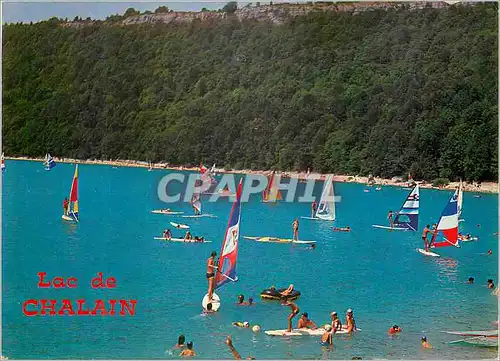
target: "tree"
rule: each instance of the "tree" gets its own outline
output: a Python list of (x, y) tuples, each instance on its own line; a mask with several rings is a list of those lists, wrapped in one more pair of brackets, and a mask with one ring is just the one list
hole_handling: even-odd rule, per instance
[(238, 7), (237, 2), (233, 1), (232, 1), (230, 2), (229, 2), (224, 6), (222, 10), (227, 13), (229, 14), (233, 14), (237, 9)]
[(167, 13), (169, 12), (169, 8), (166, 6), (159, 6), (154, 12), (155, 14), (162, 13)]
[(140, 15), (140, 11), (137, 10), (131, 7), (125, 11), (125, 12), (123, 16), (126, 18), (132, 16)]

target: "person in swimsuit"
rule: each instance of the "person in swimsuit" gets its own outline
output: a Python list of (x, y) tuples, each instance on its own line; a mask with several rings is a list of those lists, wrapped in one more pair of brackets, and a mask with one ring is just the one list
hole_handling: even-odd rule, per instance
[(204, 314), (207, 314), (217, 312), (212, 308), (212, 306), (213, 308), (212, 303), (208, 303), (206, 309), (204, 310), (203, 311)]
[(490, 289), (493, 289), (494, 288), (494, 284), (492, 279), (488, 279), (487, 281), (489, 290)]
[(313, 329), (314, 330), (318, 328), (316, 324), (311, 320), (308, 317), (308, 313), (306, 312), (304, 312), (299, 319), (297, 327), (298, 329), (303, 328)]
[(232, 325), (238, 327), (244, 328), (248, 328), (250, 327), (249, 323), (245, 321), (246, 322), (236, 321), (238, 322), (233, 322)]
[(312, 203), (312, 212), (311, 217), (314, 217), (315, 214), (317, 209), (317, 204), (315, 200)]
[(290, 307), (291, 311), (292, 311), (289, 315), (287, 319), (288, 321), (288, 325), (287, 332), (291, 332), (292, 330), (292, 320), (300, 311), (297, 305), (290, 301), (286, 301), (282, 303), (282, 305)]
[[(227, 344), (229, 349), (233, 355), (236, 360), (241, 360), (241, 356), (240, 355), (234, 347), (232, 343), (232, 341), (231, 336), (227, 336), (226, 340), (226, 344)], [(247, 360), (254, 360), (255, 358), (251, 356), (247, 357)]]
[(389, 221), (390, 227), (392, 228), (394, 227), (393, 218), (393, 213), (391, 209), (388, 214), (388, 217), (387, 217)]
[(429, 243), (427, 239), (427, 234), (432, 231), (429, 229), (430, 225), (426, 225), (423, 231), (422, 235), (422, 239), (424, 242), (424, 250), (427, 252), (429, 248)]
[(69, 200), (68, 202), (67, 196), (63, 201), (63, 214), (66, 215), (68, 214)]
[(353, 331), (356, 331), (356, 326), (355, 321), (353, 317), (353, 310), (348, 308), (346, 318), (347, 330), (350, 335)]
[(207, 260), (207, 264), (206, 277), (208, 281), (208, 293), (209, 301), (212, 301), (214, 288), (215, 276), (216, 265), (215, 264), (215, 258), (217, 254), (217, 252), (213, 251), (210, 256)]
[(298, 240), (299, 223), (298, 219), (296, 218), (292, 224), (293, 230), (293, 238), (294, 240)]
[(427, 341), (426, 337), (424, 336), (422, 336), (421, 341), (422, 347), (425, 348), (432, 348), (432, 347)]
[(391, 335), (393, 335), (397, 333), (399, 333), (403, 330), (397, 325), (395, 325), (391, 327), (388, 332)]
[(237, 305), (245, 306), (250, 304), (248, 302), (244, 302), (244, 297), (241, 293), (238, 297)]
[(320, 342), (321, 346), (329, 347), (333, 345), (332, 329), (330, 325), (325, 325), (325, 331), (321, 337), (321, 341)]
[(173, 347), (177, 349), (181, 348), (184, 348), (185, 346), (185, 336), (182, 334), (181, 334), (178, 339), (178, 341), (176, 345)]
[(185, 241), (190, 240), (192, 240), (192, 236), (190, 232), (191, 231), (187, 231), (184, 238)]
[(432, 248), (436, 239), (438, 232), (437, 228), (437, 224), (433, 224), (431, 234), (432, 232), (432, 236), (431, 241), (428, 247), (431, 248)]
[(184, 357), (186, 357), (197, 356), (197, 355), (193, 349), (193, 342), (191, 341), (189, 341), (186, 346), (187, 346), (187, 348), (183, 350), (179, 356)]
[(163, 237), (167, 239), (167, 240), (171, 240), (172, 236), (170, 229), (166, 229), (168, 230), (164, 230)]
[(474, 278), (473, 277), (469, 277), (468, 282), (466, 283), (471, 284), (475, 283), (474, 282)]
[(342, 324), (340, 320), (337, 315), (337, 312), (333, 311), (331, 314), (332, 324), (331, 322), (331, 327), (334, 333), (338, 331), (342, 330)]
[(487, 254), (490, 255), (492, 255), (492, 250), (490, 250), (492, 249), (488, 250)]
[(290, 294), (294, 291), (294, 287), (293, 284), (290, 284), (288, 288), (284, 291), (280, 293), (282, 297), (286, 297), (290, 295), (292, 295)]

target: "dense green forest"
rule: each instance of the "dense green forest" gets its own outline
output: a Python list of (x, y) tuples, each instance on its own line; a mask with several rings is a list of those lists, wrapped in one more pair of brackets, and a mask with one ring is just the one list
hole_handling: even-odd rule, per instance
[(65, 27), (55, 20), (32, 24), (8, 24), (3, 31), (3, 149), (7, 155), (43, 156), (47, 151), (61, 157), (165, 161), (171, 164), (196, 164), (201, 161), (234, 168), (297, 170), (307, 169), (340, 174), (371, 174), (387, 177), (411, 173), (418, 179), (430, 180), (440, 177), (451, 179), (488, 180), (497, 178), (498, 111), (497, 102), (497, 6), (492, 3), (473, 6), (453, 6), (446, 9), (428, 8), (416, 11), (398, 9), (365, 11), (359, 14), (321, 12), (295, 18), (282, 25), (259, 21), (240, 21), (230, 16), (225, 20), (194, 23), (121, 26), (108, 22), (97, 22), (81, 28)]

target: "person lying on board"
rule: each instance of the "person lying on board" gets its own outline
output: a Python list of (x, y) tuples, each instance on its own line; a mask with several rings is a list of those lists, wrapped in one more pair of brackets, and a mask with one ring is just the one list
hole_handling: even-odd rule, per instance
[(312, 329), (314, 330), (318, 328), (316, 324), (311, 320), (308, 317), (308, 313), (306, 312), (304, 312), (301, 316), (298, 322), (297, 328), (299, 329), (304, 328)]
[(331, 324), (332, 329), (335, 334), (336, 331), (340, 331), (342, 328), (342, 324), (340, 320), (337, 315), (337, 312), (333, 311), (331, 314), (332, 323)]
[(187, 240), (192, 240), (192, 236), (190, 232), (191, 231), (187, 231), (184, 238), (185, 242)]
[(333, 229), (334, 231), (349, 232), (351, 231), (351, 228), (348, 226), (344, 227), (333, 227)]
[(173, 347), (177, 349), (184, 348), (186, 346), (185, 343), (185, 336), (182, 334), (181, 334), (178, 339), (178, 340), (177, 344)]
[(391, 335), (393, 335), (397, 333), (399, 333), (403, 330), (397, 325), (393, 325), (389, 330), (388, 333)]
[(323, 346), (328, 347), (333, 346), (332, 328), (329, 324), (325, 325), (325, 331), (321, 337), (321, 341), (320, 342), (321, 346)]
[(191, 341), (189, 341), (186, 345), (187, 348), (183, 350), (179, 356), (184, 357), (188, 357), (197, 356), (197, 355), (193, 349), (193, 342)]
[(432, 348), (432, 346), (428, 342), (425, 336), (422, 336), (421, 341), (422, 347), (425, 348)]
[(194, 238), (194, 242), (199, 242), (203, 243), (204, 241), (204, 237), (195, 236)]
[(353, 332), (351, 331), (356, 331), (356, 325), (355, 321), (353, 317), (353, 310), (349, 308), (347, 311), (346, 318), (346, 320), (347, 330), (349, 334)]
[(246, 328), (250, 328), (249, 322), (245, 321), (246, 322), (237, 321), (235, 322), (233, 322), (232, 325), (237, 327)]
[[(227, 336), (226, 340), (226, 344), (227, 344), (229, 349), (233, 355), (236, 360), (241, 360), (241, 356), (240, 355), (234, 347), (232, 343), (232, 341), (231, 336)], [(247, 360), (254, 360), (255, 358), (251, 356), (247, 357)]]
[(290, 307), (291, 311), (292, 311), (287, 318), (288, 324), (287, 332), (292, 332), (292, 320), (300, 311), (300, 310), (297, 305), (290, 301), (286, 301), (280, 304)]
[(160, 212), (171, 212), (171, 209), (169, 208), (165, 209), (161, 209)]
[(288, 296), (294, 291), (294, 287), (293, 284), (290, 284), (288, 288), (284, 291), (280, 293), (282, 297), (284, 297)]
[(167, 240), (171, 240), (172, 236), (172, 234), (170, 230), (171, 229), (166, 229), (165, 231), (164, 229), (163, 236), (163, 237), (167, 239)]

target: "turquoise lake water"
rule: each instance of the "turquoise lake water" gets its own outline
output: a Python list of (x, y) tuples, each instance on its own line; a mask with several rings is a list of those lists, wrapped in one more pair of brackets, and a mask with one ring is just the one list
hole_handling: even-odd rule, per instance
[[(191, 213), (189, 204), (166, 205), (157, 198), (157, 184), (166, 171), (90, 165), (79, 165), (80, 224), (74, 225), (61, 221), (62, 199), (68, 195), (75, 166), (61, 163), (50, 172), (44, 171), (41, 162), (6, 161), (7, 171), (3, 174), (2, 229), (3, 316), (2, 353), (11, 359), (84, 358), (157, 359), (178, 358), (179, 350), (171, 350), (181, 332), (193, 342), (200, 359), (231, 359), (232, 355), (224, 343), (226, 335), (232, 335), (234, 345), (244, 359), (250, 355), (260, 359), (349, 359), (353, 357), (397, 359), (460, 359), (495, 358), (498, 350), (446, 344), (460, 338), (440, 332), (444, 330), (488, 330), (497, 318), (497, 297), (485, 286), (488, 278), (498, 281), (498, 242), (493, 233), (498, 231), (498, 196), (485, 194), (476, 199), (472, 193), (465, 193), (462, 230), (479, 237), (480, 241), (462, 244), (462, 248), (447, 247), (439, 250), (441, 258), (425, 257), (414, 250), (423, 245), (420, 236), (424, 225), (436, 221), (452, 192), (421, 189), (420, 232), (390, 232), (371, 228), (372, 224), (385, 224), (388, 210), (398, 210), (409, 191), (396, 187), (385, 187), (379, 192), (357, 184), (335, 183), (335, 192), (343, 198), (337, 205), (337, 226), (351, 225), (352, 233), (331, 232), (331, 223), (300, 220), (300, 238), (317, 240), (317, 249), (287, 244), (266, 244), (240, 239), (238, 267), (239, 282), (227, 284), (217, 291), (222, 300), (221, 312), (201, 317), (201, 300), (206, 292), (205, 261), (213, 249), (219, 253), (231, 206), (227, 199), (214, 203), (203, 202), (204, 212), (216, 214), (218, 218), (185, 219), (150, 213), (153, 209), (169, 207)], [(335, 336), (333, 351), (323, 350), (315, 337), (281, 338), (232, 327), (231, 322), (240, 320), (260, 325), (263, 330), (286, 328), (289, 309), (274, 302), (262, 302), (259, 291), (272, 285), (285, 288), (290, 282), (303, 293), (296, 304), (318, 324), (329, 322), (329, 312), (336, 310), (344, 322), (346, 308), (353, 308), (356, 324), (363, 330), (351, 337)], [(84, 317), (25, 317), (21, 305), (28, 299), (85, 300), (137, 299), (136, 316)], [(257, 196), (242, 205), (241, 235), (290, 237), (293, 218), (310, 215), (310, 203), (264, 204)], [(155, 239), (170, 221), (190, 224), (194, 234), (203, 234), (212, 244), (168, 244)], [(37, 289), (37, 272), (47, 272), (48, 276), (78, 277), (78, 287), (73, 289)], [(91, 290), (90, 281), (98, 272), (117, 278), (117, 288), (105, 290)], [(234, 305), (238, 293), (253, 297), (257, 303), (253, 308)], [(395, 322), (402, 327), (403, 333), (389, 338), (387, 331)], [(434, 349), (421, 350), (421, 335), (426, 335)], [(470, 275), (477, 279), (474, 285), (465, 284)], [(493, 256), (485, 255), (489, 248), (493, 250)], [(320, 195), (321, 185), (314, 194)]]

